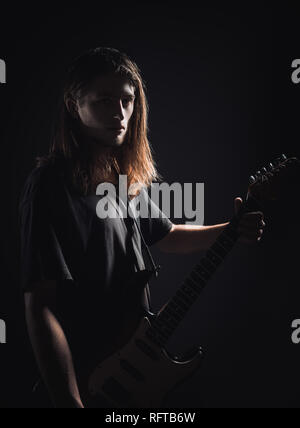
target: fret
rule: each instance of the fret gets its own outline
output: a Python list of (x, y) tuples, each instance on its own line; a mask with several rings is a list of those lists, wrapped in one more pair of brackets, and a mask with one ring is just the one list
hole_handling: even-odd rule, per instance
[(224, 260), (224, 258), (228, 255), (228, 251), (217, 241), (212, 247), (212, 250)]
[(216, 270), (216, 266), (212, 264), (208, 258), (204, 258), (201, 263), (207, 271), (211, 273), (212, 275)]
[(168, 316), (172, 317), (173, 314), (170, 308), (169, 304), (169, 302), (162, 311), (161, 314), (166, 314)]
[[(178, 324), (173, 318), (171, 318), (167, 320), (167, 322), (170, 326), (172, 329), (172, 331), (176, 329), (175, 328), (179, 325)], [(162, 317), (164, 321), (164, 317), (162, 315)]]
[(154, 324), (153, 324), (149, 330), (147, 331), (147, 335), (152, 339), (156, 341), (160, 344), (161, 343), (165, 340), (162, 335), (161, 335), (159, 330), (156, 328)]
[(232, 239), (230, 240), (236, 241), (238, 237), (238, 233), (236, 229), (236, 228), (231, 225), (229, 226), (225, 229), (224, 233), (226, 233), (228, 237)]
[[(187, 278), (185, 281), (186, 284), (194, 291), (199, 295), (202, 289), (205, 285), (205, 283), (206, 282), (202, 281), (204, 285), (200, 286), (198, 282), (197, 283), (191, 278)], [(193, 275), (193, 274), (194, 273), (190, 274)]]
[(168, 339), (170, 337), (173, 332), (173, 329), (170, 327), (165, 325), (161, 327), (159, 327), (160, 332), (166, 337), (164, 338)]
[[(172, 305), (177, 314), (181, 317), (185, 315), (185, 311), (181, 309), (181, 305), (180, 307), (181, 302), (179, 298), (176, 297), (178, 296), (175, 296), (170, 304)], [(176, 302), (180, 301), (179, 302), (179, 303)]]
[(196, 269), (196, 270), (201, 276), (201, 277), (207, 281), (211, 276), (211, 272), (210, 274), (200, 263), (199, 265), (197, 265), (195, 269)]
[(178, 325), (175, 323), (173, 323), (173, 327), (169, 326), (166, 325), (164, 321), (158, 318), (154, 321), (154, 322), (149, 330), (149, 334), (157, 341), (162, 345), (163, 345), (168, 342), (168, 341), (170, 337), (173, 333), (175, 329)]
[(192, 281), (196, 282), (196, 284), (202, 288), (205, 286), (207, 281), (204, 278), (200, 276), (200, 272), (199, 274), (194, 268), (194, 270), (191, 274), (190, 277), (192, 280)]
[(178, 295), (176, 292), (176, 294), (173, 299), (173, 300), (176, 304), (176, 312), (180, 314), (180, 316), (184, 316), (186, 313), (187, 306), (186, 305)]
[(185, 312), (188, 308), (189, 310), (189, 306), (185, 301), (184, 302), (180, 296), (179, 291), (178, 293), (177, 291), (176, 296), (179, 301), (179, 304), (183, 309)]
[(190, 296), (193, 300), (197, 298), (198, 296), (198, 294), (194, 292), (194, 291), (189, 285), (185, 284), (184, 285), (182, 288), (186, 294)]
[(189, 294), (189, 293), (191, 290), (190, 286), (188, 284), (184, 283), (181, 287), (181, 289), (184, 293)]
[(182, 319), (179, 314), (178, 314), (174, 312), (172, 315), (172, 319), (173, 318), (175, 322), (179, 323)]
[(172, 318), (170, 314), (166, 312), (163, 313), (162, 312), (159, 318), (160, 320), (164, 320), (162, 321), (168, 323)]
[(165, 327), (165, 323), (161, 320), (161, 317), (157, 318), (154, 322), (154, 325), (158, 326), (161, 330), (162, 329)]
[[(169, 335), (163, 331), (160, 327), (156, 325), (157, 323), (157, 321), (155, 321), (155, 322), (152, 326), (152, 330), (153, 330), (155, 335), (161, 336), (162, 339), (168, 339), (169, 337)], [(157, 338), (160, 339), (160, 337)]]
[(177, 296), (178, 294), (180, 298), (185, 299), (183, 300), (189, 304), (193, 303), (193, 299), (185, 293), (181, 290), (183, 289), (179, 289), (177, 293)]
[(147, 336), (152, 342), (160, 347), (164, 345), (165, 341), (158, 337), (156, 332), (154, 330), (152, 326), (146, 333)]
[(165, 308), (161, 313), (159, 316), (161, 317), (165, 313), (169, 314), (174, 320), (179, 322), (181, 319), (180, 315), (177, 313), (176, 312), (174, 308), (174, 302), (171, 300)]
[(217, 268), (223, 261), (223, 259), (218, 256), (213, 250), (209, 250), (206, 256)]
[(175, 320), (174, 319), (173, 314), (172, 314), (167, 310), (165, 310), (160, 314), (159, 319), (160, 319), (164, 322), (165, 322), (173, 328), (174, 324), (175, 324)]
[(219, 237), (218, 242), (228, 251), (232, 248), (235, 243), (229, 236), (225, 236), (225, 233), (224, 233)]

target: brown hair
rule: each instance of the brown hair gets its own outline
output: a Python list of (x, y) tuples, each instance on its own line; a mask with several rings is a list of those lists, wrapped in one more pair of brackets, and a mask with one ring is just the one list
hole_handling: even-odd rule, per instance
[[(96, 48), (86, 52), (74, 60), (67, 72), (58, 119), (48, 155), (36, 158), (38, 167), (49, 163), (64, 161), (70, 182), (76, 190), (85, 195), (93, 191), (92, 183), (96, 167), (98, 176), (105, 177), (109, 176), (114, 167), (118, 174), (127, 175), (128, 187), (135, 183), (148, 187), (154, 182), (162, 179), (156, 168), (156, 164), (153, 158), (151, 145), (147, 137), (148, 129), (148, 105), (145, 93), (145, 86), (137, 65), (129, 59), (127, 55), (111, 48)], [(102, 160), (100, 165), (95, 166), (87, 145), (82, 144), (78, 120), (71, 115), (66, 105), (67, 99), (80, 100), (84, 90), (91, 81), (98, 76), (113, 73), (126, 77), (135, 88), (135, 105), (133, 114), (130, 121), (126, 139), (122, 146), (112, 150), (109, 156)]]

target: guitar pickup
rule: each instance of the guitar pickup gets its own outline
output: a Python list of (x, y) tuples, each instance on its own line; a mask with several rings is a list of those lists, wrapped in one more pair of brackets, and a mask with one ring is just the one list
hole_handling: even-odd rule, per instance
[(145, 381), (145, 377), (142, 375), (140, 371), (133, 366), (126, 360), (120, 360), (120, 364), (121, 368), (125, 371), (133, 378), (139, 382), (143, 382)]

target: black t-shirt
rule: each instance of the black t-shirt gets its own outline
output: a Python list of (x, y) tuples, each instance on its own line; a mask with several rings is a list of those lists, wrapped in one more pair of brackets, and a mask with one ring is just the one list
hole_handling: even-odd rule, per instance
[[(27, 179), (21, 195), (19, 209), (20, 243), (20, 277), (22, 289), (27, 292), (33, 290), (37, 283), (47, 280), (57, 280), (60, 296), (60, 309), (61, 319), (68, 338), (75, 351), (84, 348), (86, 353), (93, 352), (95, 341), (111, 342), (118, 331), (122, 318), (131, 315), (125, 310), (132, 311), (136, 310), (129, 304), (131, 299), (129, 282), (136, 271), (143, 270), (145, 265), (141, 244), (141, 238), (133, 222), (133, 240), (127, 227), (129, 223), (122, 218), (110, 218), (102, 219), (97, 216), (96, 207), (102, 197), (97, 195), (81, 196), (69, 187), (63, 167), (48, 165), (33, 170)], [(138, 218), (138, 223), (147, 245), (151, 246), (166, 236), (172, 227), (172, 223), (160, 210), (152, 200), (148, 197), (149, 211), (149, 218)], [(147, 307), (146, 295), (141, 294), (141, 306)], [(143, 189), (138, 199), (147, 198), (147, 190)], [(151, 212), (157, 214), (151, 217)]]

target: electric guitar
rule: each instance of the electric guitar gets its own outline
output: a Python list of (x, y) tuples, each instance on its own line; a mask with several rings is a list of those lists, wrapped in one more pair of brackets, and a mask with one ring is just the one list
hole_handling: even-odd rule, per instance
[[(97, 400), (103, 398), (114, 407), (129, 408), (158, 408), (163, 406), (164, 399), (177, 386), (195, 373), (201, 365), (203, 352), (200, 347), (184, 357), (171, 356), (166, 349), (167, 343), (200, 295), (203, 289), (234, 246), (240, 236), (237, 231), (240, 218), (246, 212), (261, 210), (265, 203), (279, 199), (284, 193), (287, 186), (299, 176), (299, 170), (300, 162), (295, 158), (288, 159), (283, 155), (276, 162), (261, 170), (251, 177), (247, 197), (239, 214), (234, 217), (202, 260), (195, 267), (176, 293), (158, 314), (146, 313), (139, 317), (132, 316), (131, 326), (120, 325), (120, 337), (113, 350), (92, 369), (85, 378), (85, 388), (84, 401), (91, 403), (91, 407), (97, 407)], [(149, 279), (149, 271), (138, 272), (131, 285), (133, 291), (139, 289), (139, 295), (144, 292), (144, 288)], [(132, 298), (132, 307), (138, 303)], [(133, 312), (127, 307), (127, 315)]]

